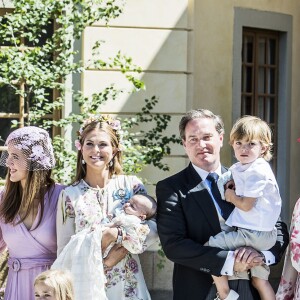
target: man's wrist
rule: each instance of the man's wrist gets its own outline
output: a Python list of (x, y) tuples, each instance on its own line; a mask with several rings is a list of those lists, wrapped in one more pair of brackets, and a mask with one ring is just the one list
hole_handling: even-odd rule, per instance
[(224, 264), (222, 269), (221, 270), (221, 275), (231, 276), (233, 275), (234, 261), (234, 251), (228, 251), (228, 253)]
[(263, 252), (260, 251), (259, 253), (262, 259), (264, 264), (266, 264), (266, 258)]
[(272, 265), (276, 263), (276, 260), (274, 255), (271, 251), (267, 251), (263, 250), (264, 251), (261, 251), (265, 257), (266, 259), (266, 263), (268, 266)]

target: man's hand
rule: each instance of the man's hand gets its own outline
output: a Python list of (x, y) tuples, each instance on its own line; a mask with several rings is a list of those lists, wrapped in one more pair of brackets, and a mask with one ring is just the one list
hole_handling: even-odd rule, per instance
[(236, 272), (241, 273), (246, 271), (250, 269), (249, 265), (248, 263), (238, 262), (235, 260), (233, 268), (234, 272)]
[(259, 266), (263, 264), (264, 264), (264, 257), (262, 253), (250, 247), (242, 247), (235, 250), (235, 263), (239, 264), (237, 263), (247, 264), (249, 269), (255, 266)]
[(104, 258), (103, 263), (107, 268), (111, 268), (114, 266), (124, 258), (128, 252), (128, 250), (122, 246), (115, 244), (109, 252), (107, 256)]

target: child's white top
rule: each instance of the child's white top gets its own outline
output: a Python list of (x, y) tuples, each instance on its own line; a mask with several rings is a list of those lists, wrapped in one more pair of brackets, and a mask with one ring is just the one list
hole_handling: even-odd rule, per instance
[(254, 162), (244, 165), (239, 162), (235, 164), (230, 168), (235, 183), (236, 191), (235, 189), (236, 195), (246, 197), (257, 198), (253, 208), (249, 211), (243, 211), (235, 207), (235, 208), (229, 217), (226, 222), (227, 225), (260, 231), (269, 231), (273, 230), (281, 211), (281, 199), (278, 186), (274, 175), (269, 163), (262, 158), (258, 158)]

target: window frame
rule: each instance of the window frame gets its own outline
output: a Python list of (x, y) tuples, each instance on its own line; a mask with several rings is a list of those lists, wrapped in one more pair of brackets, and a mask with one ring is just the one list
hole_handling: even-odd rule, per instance
[[(279, 53), (278, 104), (278, 130), (278, 136), (277, 171), (276, 176), (282, 199), (290, 199), (290, 177), (291, 155), (289, 149), (285, 146), (291, 143), (291, 107), (292, 103), (291, 98), (292, 72), (293, 16), (282, 13), (267, 11), (263, 11), (239, 7), (234, 7), (233, 35), (233, 45), (232, 88), (232, 110), (231, 125), (240, 117), (241, 105), (241, 60), (242, 38), (243, 28), (246, 27), (277, 31), (280, 33), (279, 40)], [(290, 220), (290, 213), (293, 208), (293, 203), (289, 201), (285, 201), (282, 208), (281, 216), (284, 221)], [(231, 162), (235, 161), (233, 152)]]
[[(240, 115), (254, 115), (259, 117), (264, 120), (269, 124), (272, 131), (272, 141), (273, 145), (272, 150), (273, 157), (271, 163), (274, 173), (277, 173), (277, 160), (278, 144), (277, 140), (278, 134), (278, 101), (279, 53), (279, 32), (275, 31), (244, 27), (243, 30), (243, 40), (242, 55), (241, 70), (242, 74), (241, 91), (241, 110)], [(269, 43), (271, 40), (275, 41), (274, 53), (272, 53), (274, 56), (273, 63), (270, 62), (270, 51), (268, 47)], [(273, 93), (267, 90), (270, 83), (270, 75), (269, 70), (274, 70), (275, 75), (272, 82), (273, 86)], [(251, 59), (248, 54), (248, 49), (244, 46), (246, 45), (245, 41), (247, 38), (252, 39)], [(273, 113), (268, 115), (267, 99), (269, 99), (270, 103), (273, 101)], [(260, 91), (260, 81), (260, 70), (264, 70), (263, 87), (263, 91)], [(259, 49), (261, 40), (265, 41), (265, 47), (263, 53)], [(251, 99), (248, 109), (246, 109), (246, 98)], [(249, 73), (251, 69), (250, 76), (245, 80), (245, 74)], [(261, 99), (263, 104), (262, 106), (260, 105)], [(251, 82), (247, 82), (249, 77)], [(262, 62), (261, 56), (264, 56)]]

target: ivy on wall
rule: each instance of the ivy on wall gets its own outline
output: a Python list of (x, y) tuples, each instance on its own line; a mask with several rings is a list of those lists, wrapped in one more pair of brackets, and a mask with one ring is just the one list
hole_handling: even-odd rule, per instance
[[(93, 47), (91, 60), (84, 62), (76, 59), (78, 53), (73, 46), (75, 41), (81, 38), (85, 28), (99, 21), (106, 24), (121, 14), (126, 4), (123, 0), (13, 0), (14, 9), (0, 18), (0, 43), (1, 47), (0, 56), (0, 87), (6, 86), (16, 94), (24, 99), (26, 117), (25, 125), (38, 125), (47, 129), (55, 126), (63, 128), (70, 125), (81, 123), (89, 113), (101, 113), (101, 107), (105, 102), (117, 99), (125, 90), (118, 89), (114, 82), (99, 92), (87, 97), (79, 90), (72, 90), (64, 84), (70, 74), (79, 74), (90, 68), (98, 70), (112, 69), (120, 71), (132, 85), (134, 93), (144, 88), (144, 82), (138, 79), (138, 75), (142, 70), (133, 64), (132, 58), (126, 56), (120, 51), (114, 56), (105, 60), (101, 59), (101, 46), (104, 41), (98, 40)], [(144, 100), (144, 106), (135, 116), (121, 119), (125, 145), (124, 156), (124, 170), (128, 173), (138, 173), (147, 165), (152, 165), (162, 170), (168, 170), (168, 166), (162, 162), (163, 157), (170, 154), (171, 144), (180, 142), (176, 135), (166, 136), (165, 131), (171, 119), (168, 114), (154, 114), (153, 109), (159, 100), (155, 96)], [(62, 135), (56, 135), (53, 141), (57, 163), (54, 173), (55, 180), (68, 184), (75, 172), (76, 153)], [(72, 95), (73, 99), (81, 109), (79, 114), (72, 113), (64, 118), (57, 120), (45, 119), (45, 115), (50, 115), (56, 110), (61, 110), (65, 102), (66, 92)], [(18, 122), (14, 121), (12, 126), (19, 126)], [(139, 128), (150, 128), (144, 131)], [(51, 93), (55, 90), (55, 98)]]

